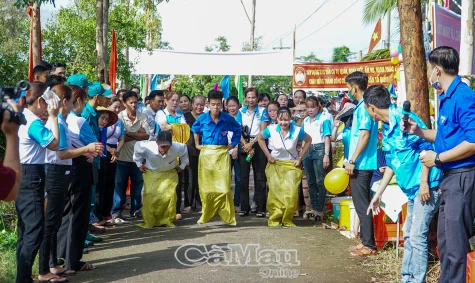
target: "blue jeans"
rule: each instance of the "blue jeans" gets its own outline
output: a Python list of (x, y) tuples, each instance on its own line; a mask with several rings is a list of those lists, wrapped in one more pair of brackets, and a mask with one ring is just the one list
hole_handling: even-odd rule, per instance
[(122, 206), (126, 203), (126, 192), (129, 176), (131, 180), (130, 192), (131, 202), (130, 216), (134, 216), (136, 212), (139, 212), (142, 206), (141, 198), (141, 194), (143, 186), (143, 180), (142, 173), (134, 162), (117, 161), (116, 170), (115, 184), (114, 197), (114, 202), (112, 212), (113, 215), (121, 214), (122, 210)]
[(428, 264), (428, 240), (427, 235), (430, 223), (432, 218), (438, 209), (440, 200), (440, 196), (437, 189), (430, 189), (430, 200), (422, 204), (418, 195), (412, 200), (408, 200), (406, 220), (403, 228), (404, 238), (404, 254), (401, 271), (403, 283), (410, 282), (426, 282), (426, 275)]
[(310, 198), (312, 209), (318, 212), (322, 212), (325, 204), (326, 191), (324, 186), (325, 170), (323, 166), (324, 150), (324, 144), (312, 144), (309, 149), (303, 160), (303, 165), (305, 169), (306, 173), (309, 191)]
[(235, 173), (234, 180), (235, 184), (234, 189), (234, 206), (238, 207), (240, 204), (240, 195), (241, 175), (241, 170), (239, 158), (237, 159), (232, 159), (231, 157), (231, 170), (235, 169), (234, 170), (234, 175)]

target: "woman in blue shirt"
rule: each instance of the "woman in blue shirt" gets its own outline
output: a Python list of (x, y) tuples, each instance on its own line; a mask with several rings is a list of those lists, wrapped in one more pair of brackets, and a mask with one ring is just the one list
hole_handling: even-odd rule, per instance
[[(44, 168), (46, 149), (55, 150), (59, 149), (59, 140), (60, 136), (58, 124), (58, 103), (53, 99), (49, 106), (42, 97), (46, 89), (46, 84), (35, 82), (20, 100), (18, 104), (24, 108), (23, 113), (27, 122), (26, 125), (21, 125), (18, 132), (19, 140), (19, 154), (23, 177), (21, 183), (18, 196), (16, 200), (16, 209), (18, 216), (17, 270), (17, 282), (33, 282), (32, 277), (32, 267), (41, 243), (43, 239), (44, 223), (44, 196), (45, 174)], [(51, 123), (51, 130), (45, 127), (45, 125), (39, 118), (47, 109)], [(53, 274), (48, 274), (48, 278), (40, 275), (39, 280), (47, 280), (51, 278), (61, 279)]]
[[(230, 151), (231, 157), (231, 170), (235, 169), (234, 170), (234, 201), (235, 211), (239, 213), (240, 197), (241, 173), (239, 147), (241, 147), (242, 152), (242, 145), (238, 144)], [(239, 99), (235, 96), (231, 96), (226, 100), (227, 110), (230, 115), (236, 119), (239, 111)], [(228, 139), (231, 140), (233, 135), (232, 132), (228, 132)]]
[[(45, 187), (47, 195), (47, 200), (45, 218), (44, 238), (40, 248), (39, 265), (39, 271), (40, 277), (50, 277), (54, 274), (70, 274), (72, 271), (67, 270), (58, 264), (57, 257), (57, 233), (60, 227), (68, 189), (71, 180), (72, 162), (72, 158), (88, 153), (96, 155), (101, 153), (102, 147), (100, 143), (91, 143), (86, 146), (73, 149), (66, 119), (73, 107), (72, 90), (63, 84), (59, 84), (54, 86), (51, 90), (59, 97), (59, 111), (58, 115), (59, 121), (58, 125), (60, 134), (59, 147), (57, 151), (47, 149), (45, 161), (46, 167), (46, 172)], [(52, 129), (54, 125), (52, 119), (49, 119), (46, 125), (47, 129)]]
[[(62, 258), (66, 260), (65, 268), (72, 271), (85, 270), (94, 269), (93, 265), (81, 261), (83, 254), (89, 222), (93, 177), (92, 165), (94, 154), (87, 154), (76, 157), (72, 159), (72, 175), (71, 183), (68, 189), (61, 227), (58, 233), (58, 258)], [(92, 128), (86, 120), (80, 116), (86, 104), (87, 92), (83, 89), (74, 85), (69, 85), (72, 90), (73, 102), (73, 107), (66, 120), (71, 139), (71, 143), (74, 148), (80, 148), (92, 143), (98, 142), (96, 136)]]

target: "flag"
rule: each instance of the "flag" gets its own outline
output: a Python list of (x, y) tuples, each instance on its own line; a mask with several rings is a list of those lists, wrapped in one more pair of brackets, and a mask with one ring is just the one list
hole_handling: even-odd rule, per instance
[(144, 90), (145, 84), (144, 79), (144, 75), (140, 75), (140, 96), (141, 98)]
[(231, 76), (227, 75), (225, 76), (224, 76), (220, 83), (220, 86), (224, 95), (224, 97), (226, 100), (229, 96), (230, 92), (230, 77)]
[(394, 84), (391, 82), (388, 86), (387, 88), (390, 95), (390, 96), (394, 98), (397, 97), (395, 89)]
[(112, 30), (112, 36), (111, 47), (110, 58), (109, 75), (109, 79), (110, 85), (114, 94), (116, 93), (116, 84), (117, 64), (117, 51), (115, 30), (113, 28)]
[(235, 80), (235, 86), (237, 90), (238, 94), (238, 98), (241, 104), (243, 103), (244, 99), (243, 88), (242, 79), (240, 75), (236, 75)]
[(219, 83), (216, 83), (214, 87), (213, 86), (213, 90), (219, 90)]
[(381, 19), (379, 19), (372, 34), (372, 35), (369, 47), (368, 53), (370, 53), (381, 39)]
[(151, 83), (151, 89), (152, 91), (157, 89), (158, 79), (158, 75), (156, 74), (154, 75), (153, 75)]
[[(34, 79), (33, 74), (33, 68), (35, 67), (33, 64), (33, 15), (33, 11), (32, 6), (33, 8), (33, 3), (30, 3), (27, 12), (30, 17), (30, 31), (29, 52), (29, 65), (28, 80), (32, 83)], [(42, 30), (40, 25), (39, 30), (40, 35), (39, 50), (39, 58), (41, 61), (42, 57)]]

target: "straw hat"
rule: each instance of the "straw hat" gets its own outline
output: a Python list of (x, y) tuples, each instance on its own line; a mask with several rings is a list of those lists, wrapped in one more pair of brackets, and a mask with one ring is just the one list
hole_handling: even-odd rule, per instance
[(117, 123), (118, 119), (118, 115), (110, 110), (104, 107), (100, 106), (95, 110), (98, 111), (100, 113), (106, 112), (109, 113), (109, 121), (107, 125), (105, 126), (107, 127), (111, 126)]

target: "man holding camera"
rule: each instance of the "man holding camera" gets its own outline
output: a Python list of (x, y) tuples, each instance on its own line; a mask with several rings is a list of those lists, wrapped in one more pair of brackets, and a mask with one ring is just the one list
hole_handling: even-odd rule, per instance
[[(3, 180), (0, 183), (0, 200), (7, 201), (12, 201), (16, 199), (21, 180), (21, 168), (19, 160), (19, 141), (18, 134), (19, 124), (11, 121), (11, 112), (6, 109), (3, 113), (3, 121), (1, 126), (6, 138), (6, 147), (3, 165), (0, 163), (0, 180)], [(7, 102), (15, 112), (20, 112), (18, 105), (8, 98)]]

